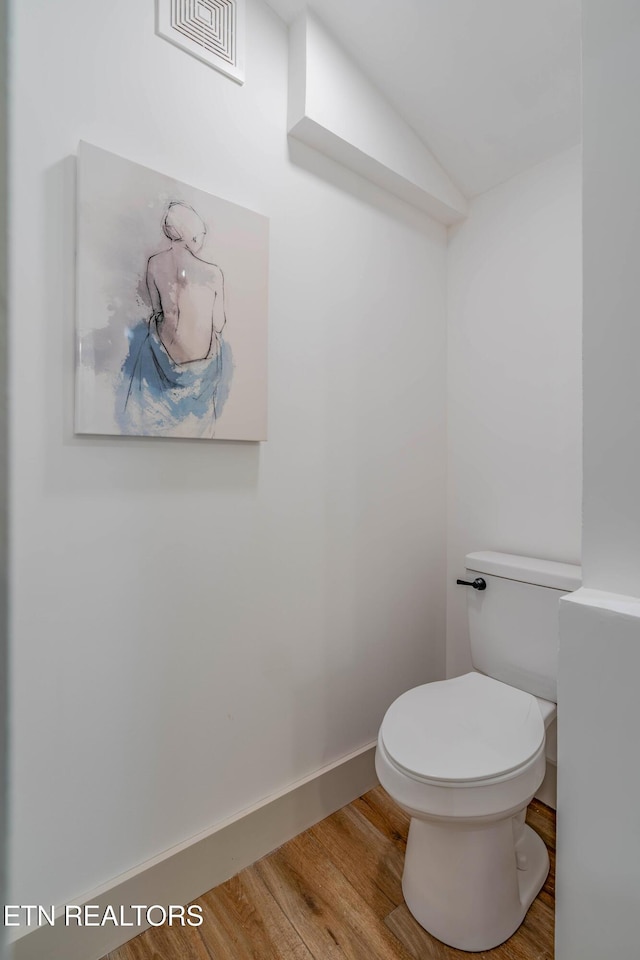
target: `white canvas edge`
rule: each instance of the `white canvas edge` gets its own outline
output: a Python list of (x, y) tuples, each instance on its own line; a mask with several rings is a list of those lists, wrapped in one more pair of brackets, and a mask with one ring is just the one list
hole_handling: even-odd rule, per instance
[(185, 37), (179, 37), (171, 25), (169, 4), (171, 0), (156, 0), (156, 34), (160, 37), (167, 40), (180, 49), (187, 52), (204, 63), (222, 73), (241, 85), (245, 83), (245, 58), (246, 14), (245, 0), (236, 0), (237, 4), (236, 39), (237, 63), (236, 67), (230, 65), (214, 54), (206, 54), (199, 45)]
[(74, 394), (73, 431), (75, 436), (89, 435), (89, 431), (83, 426), (81, 414), (84, 414), (84, 407), (80, 404), (81, 384), (81, 352), (79, 290), (80, 286), (79, 267), (80, 234), (81, 214), (81, 176), (82, 170), (81, 155), (85, 146), (85, 141), (80, 140), (78, 144), (75, 157), (75, 237), (74, 260)]

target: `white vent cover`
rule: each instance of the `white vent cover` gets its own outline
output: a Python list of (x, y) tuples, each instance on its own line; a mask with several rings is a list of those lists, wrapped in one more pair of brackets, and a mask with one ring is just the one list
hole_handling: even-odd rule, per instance
[(240, 83), (244, 83), (244, 40), (245, 0), (157, 0), (157, 34)]

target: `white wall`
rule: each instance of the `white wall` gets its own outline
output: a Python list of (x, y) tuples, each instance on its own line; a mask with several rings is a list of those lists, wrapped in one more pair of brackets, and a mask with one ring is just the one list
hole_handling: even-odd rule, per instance
[(558, 798), (556, 960), (599, 960), (604, 957), (635, 958), (638, 954), (638, 905), (640, 901), (640, 836), (638, 828), (638, 799), (640, 795), (640, 766), (637, 761), (638, 725), (638, 678), (640, 674), (640, 599), (593, 589), (582, 589), (561, 602), (559, 674), (558, 775)]
[[(243, 89), (154, 35), (154, 4), (112, 0), (107, 17), (99, 0), (14, 0), (12, 190), (12, 477), (13, 903), (63, 903), (373, 739), (386, 706), (406, 687), (444, 673), (445, 321), (445, 230), (300, 144), (287, 146), (287, 36), (285, 27), (260, 0), (249, 2), (247, 80)], [(74, 154), (80, 137), (271, 217), (269, 441), (265, 445), (77, 438), (72, 435), (73, 332)], [(161, 587), (169, 575), (175, 583), (170, 595)]]
[[(7, 351), (8, 307), (7, 299), (8, 265), (8, 78), (7, 62), (8, 46), (7, 34), (8, 21), (6, 0), (0, 0), (0, 376), (4, 385), (0, 394), (0, 745), (0, 898), (5, 903), (8, 891), (6, 867), (7, 833), (7, 775), (8, 692), (7, 669), (8, 625), (8, 547), (7, 543), (8, 509), (8, 420)], [(5, 957), (4, 930), (0, 934), (0, 960)]]
[(448, 268), (449, 337), (448, 342), (448, 550), (447, 673), (451, 676), (470, 670), (465, 590), (454, 583), (464, 571), (464, 557), (470, 551), (485, 549), (580, 563), (581, 480), (581, 158), (576, 148), (528, 171), (471, 201), (469, 220), (450, 229)]
[(313, 13), (303, 12), (290, 27), (288, 124), (291, 135), (317, 149), (447, 225), (466, 217), (468, 203), (430, 151), (413, 130), (386, 101)]
[(637, 178), (640, 167), (640, 119), (628, 110), (628, 93), (640, 83), (640, 10), (635, 0), (616, 0), (603, 6), (589, 0), (584, 7), (584, 151), (585, 173), (584, 214), (584, 341), (585, 474), (584, 585), (625, 594), (640, 594), (640, 382), (638, 360), (640, 356), (640, 236), (637, 228), (640, 217), (640, 189)]
[(640, 901), (640, 832), (638, 828), (638, 679), (640, 671), (640, 287), (640, 115), (629, 107), (630, 92), (640, 87), (640, 8), (635, 0), (583, 0), (584, 256), (584, 589), (562, 604), (559, 691), (564, 719), (559, 726), (558, 807), (557, 960), (589, 960), (606, 956), (630, 958), (638, 955), (638, 905)]

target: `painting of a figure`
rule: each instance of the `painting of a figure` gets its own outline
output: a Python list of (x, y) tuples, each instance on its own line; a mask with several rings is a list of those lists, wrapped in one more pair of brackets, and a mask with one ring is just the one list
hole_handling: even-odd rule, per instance
[(83, 143), (79, 150), (78, 329), (76, 431), (80, 433), (106, 433), (211, 439), (266, 440), (266, 333), (268, 222), (259, 215)]
[(199, 257), (206, 234), (206, 226), (192, 207), (179, 201), (169, 203), (162, 230), (172, 245), (149, 257), (146, 273), (146, 283), (152, 310), (147, 324), (140, 324), (134, 329), (128, 356), (123, 367), (126, 398), (119, 404), (118, 419), (125, 433), (129, 426), (142, 433), (161, 431), (163, 424), (183, 422), (187, 413), (197, 418), (212, 436), (218, 417), (223, 411), (233, 368), (230, 349), (221, 338), (226, 323), (223, 273), (218, 266)]

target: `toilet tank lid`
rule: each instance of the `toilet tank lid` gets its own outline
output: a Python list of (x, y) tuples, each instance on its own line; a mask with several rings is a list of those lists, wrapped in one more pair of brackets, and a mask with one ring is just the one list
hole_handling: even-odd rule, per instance
[(466, 569), (472, 571), (566, 591), (574, 591), (582, 586), (582, 570), (578, 565), (489, 551), (482, 551), (466, 554)]

